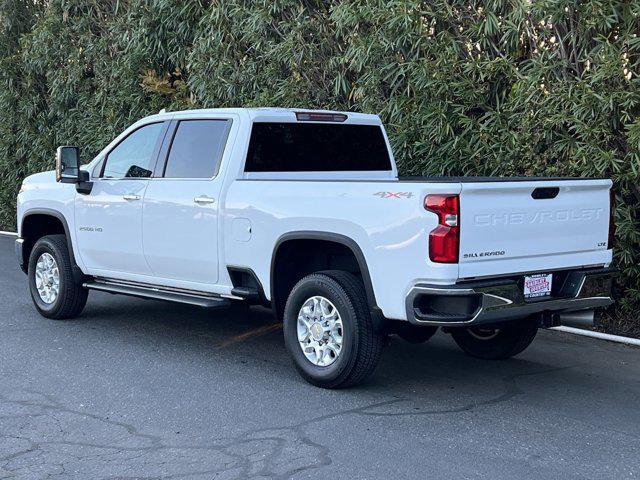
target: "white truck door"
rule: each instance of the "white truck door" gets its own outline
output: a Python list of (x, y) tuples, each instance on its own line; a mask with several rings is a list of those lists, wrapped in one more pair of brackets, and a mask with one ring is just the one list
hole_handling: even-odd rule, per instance
[(148, 185), (144, 201), (143, 226), (143, 246), (146, 260), (156, 278), (156, 283), (200, 290), (206, 290), (218, 281), (218, 224), (219, 202), (223, 179), (218, 173), (231, 125), (231, 119), (183, 119), (174, 121), (167, 134), (165, 143), (160, 154), (159, 165), (163, 165), (162, 170)]
[(102, 164), (102, 170), (99, 178), (94, 178), (92, 192), (87, 195), (76, 195), (75, 221), (79, 251), (85, 265), (92, 274), (118, 278), (123, 273), (147, 275), (151, 273), (144, 257), (142, 245), (142, 210), (144, 194), (154, 169), (157, 157), (168, 122), (156, 122), (142, 126), (131, 133), (110, 150)]

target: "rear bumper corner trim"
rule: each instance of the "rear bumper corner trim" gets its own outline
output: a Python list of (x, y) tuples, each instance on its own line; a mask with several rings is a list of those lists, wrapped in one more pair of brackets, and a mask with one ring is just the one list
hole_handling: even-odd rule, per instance
[(474, 282), (470, 285), (460, 285), (444, 286), (417, 284), (408, 292), (405, 302), (408, 322), (418, 325), (443, 326), (470, 326), (512, 320), (546, 312), (550, 313), (571, 312), (606, 307), (613, 303), (611, 292), (612, 280), (617, 274), (617, 270), (609, 268), (567, 271), (560, 290), (553, 297), (535, 301), (525, 301), (521, 286), (514, 280), (487, 280), (483, 282)]

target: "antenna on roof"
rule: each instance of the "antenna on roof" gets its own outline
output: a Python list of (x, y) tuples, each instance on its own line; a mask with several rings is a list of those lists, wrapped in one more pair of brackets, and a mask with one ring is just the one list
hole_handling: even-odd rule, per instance
[(162, 108), (158, 113), (158, 114), (162, 114), (166, 113), (166, 108)]

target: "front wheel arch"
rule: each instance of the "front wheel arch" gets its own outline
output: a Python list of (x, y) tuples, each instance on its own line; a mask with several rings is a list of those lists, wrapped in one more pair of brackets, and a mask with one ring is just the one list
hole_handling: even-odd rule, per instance
[(36, 208), (27, 210), (23, 215), (20, 224), (19, 232), (24, 241), (22, 253), (22, 263), (24, 273), (27, 273), (27, 268), (31, 250), (39, 239), (48, 235), (64, 235), (66, 238), (67, 247), (72, 265), (74, 276), (77, 280), (83, 279), (83, 274), (77, 264), (71, 237), (71, 233), (66, 218), (60, 211), (47, 208)]

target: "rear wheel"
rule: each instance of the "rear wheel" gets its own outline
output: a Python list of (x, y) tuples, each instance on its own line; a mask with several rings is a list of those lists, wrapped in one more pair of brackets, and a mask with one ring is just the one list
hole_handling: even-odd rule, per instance
[(34, 246), (29, 256), (28, 273), (30, 291), (33, 301), (39, 313), (45, 317), (53, 319), (66, 319), (73, 318), (81, 313), (86, 303), (88, 294), (87, 290), (83, 288), (81, 282), (76, 281), (73, 274), (71, 259), (68, 250), (66, 238), (64, 235), (49, 235), (39, 239)]
[(375, 331), (363, 286), (360, 280), (351, 274), (343, 271), (324, 271), (306, 276), (295, 285), (290, 294), (285, 307), (283, 328), (285, 343), (297, 370), (303, 378), (312, 384), (324, 388), (341, 388), (352, 386), (365, 380), (374, 370), (380, 357), (384, 337)]
[(439, 327), (425, 326), (418, 326), (405, 322), (399, 322), (395, 330), (398, 336), (409, 343), (418, 344), (427, 342), (437, 331)]
[(485, 326), (465, 328), (456, 328), (451, 330), (451, 335), (459, 347), (468, 354), (475, 357), (485, 359), (504, 359), (517, 355), (526, 349), (532, 342), (536, 335), (538, 328), (538, 323), (536, 319), (527, 318), (495, 326)]

